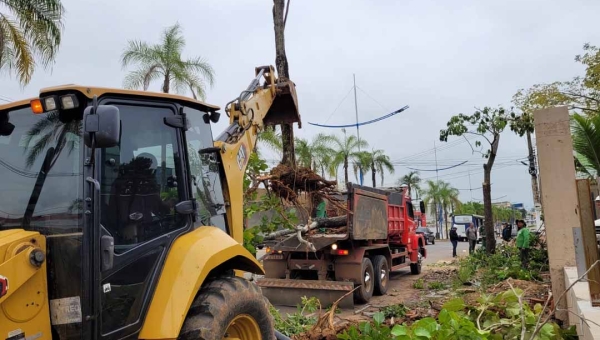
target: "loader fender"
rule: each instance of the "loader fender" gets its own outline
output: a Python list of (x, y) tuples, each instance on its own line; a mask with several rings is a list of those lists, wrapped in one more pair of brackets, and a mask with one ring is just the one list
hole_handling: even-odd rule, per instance
[(264, 271), (252, 254), (223, 231), (215, 227), (204, 226), (186, 234), (175, 240), (168, 254), (139, 336), (140, 339), (176, 339), (178, 336), (189, 309), (196, 295), (209, 275), (215, 268), (239, 270), (263, 275)]

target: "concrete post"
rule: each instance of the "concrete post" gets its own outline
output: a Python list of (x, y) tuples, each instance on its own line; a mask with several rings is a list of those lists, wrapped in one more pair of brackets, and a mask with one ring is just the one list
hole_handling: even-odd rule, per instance
[(576, 267), (573, 228), (580, 228), (580, 223), (578, 213), (578, 199), (575, 180), (576, 176), (573, 158), (573, 152), (568, 110), (565, 106), (541, 110), (534, 112), (535, 131), (538, 154), (542, 201), (549, 259), (553, 295), (558, 308), (564, 310), (556, 312), (556, 317), (561, 320), (567, 321), (566, 303), (564, 299), (560, 301), (555, 300), (565, 292), (564, 266)]

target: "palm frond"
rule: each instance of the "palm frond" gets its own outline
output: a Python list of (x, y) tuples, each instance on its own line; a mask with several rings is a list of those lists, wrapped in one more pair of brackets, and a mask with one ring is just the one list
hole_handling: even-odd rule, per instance
[(597, 173), (600, 173), (600, 116), (584, 116), (577, 114), (572, 114), (572, 120), (571, 127), (573, 146), (574, 151), (586, 160)]
[(160, 78), (164, 74), (162, 68), (159, 64), (148, 67), (144, 67), (137, 70), (129, 72), (125, 78), (123, 82), (124, 88), (129, 89), (137, 89), (141, 88), (145, 91), (148, 90), (149, 86), (152, 81)]
[[(9, 19), (4, 14), (0, 13), (0, 52), (7, 48), (12, 50), (14, 57), (9, 65), (9, 73), (12, 69), (16, 69), (17, 76), (22, 84), (27, 84), (31, 79), (34, 69), (35, 64), (32, 52), (24, 32), (19, 26), (17, 22)], [(8, 59), (10, 63), (11, 59)]]
[(153, 46), (151, 46), (146, 43), (141, 41), (134, 40), (132, 41), (128, 41), (128, 45), (122, 54), (121, 59), (122, 67), (124, 68), (128, 66), (132, 63), (137, 63), (142, 64), (147, 66), (152, 65), (163, 62), (163, 58), (160, 50)]

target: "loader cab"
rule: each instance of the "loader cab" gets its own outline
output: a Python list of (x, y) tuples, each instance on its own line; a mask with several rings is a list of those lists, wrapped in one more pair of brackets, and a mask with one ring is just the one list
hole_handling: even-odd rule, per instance
[[(182, 97), (115, 90), (68, 86), (44, 90), (35, 104), (29, 100), (10, 107), (0, 107), (0, 188), (0, 230), (19, 228), (38, 231), (47, 237), (49, 297), (53, 339), (118, 339), (133, 336), (140, 331), (167, 254), (174, 240), (194, 229), (210, 224), (228, 232), (221, 178), (223, 169), (217, 152), (198, 153), (213, 146), (210, 117), (218, 108)], [(107, 108), (117, 116), (103, 122), (100, 108)], [(104, 136), (101, 124), (109, 123), (119, 131), (114, 137), (114, 128)], [(89, 141), (89, 132), (95, 129), (95, 145)], [(103, 137), (107, 141), (115, 137), (114, 145), (102, 145)], [(96, 112), (89, 112), (92, 106)]]

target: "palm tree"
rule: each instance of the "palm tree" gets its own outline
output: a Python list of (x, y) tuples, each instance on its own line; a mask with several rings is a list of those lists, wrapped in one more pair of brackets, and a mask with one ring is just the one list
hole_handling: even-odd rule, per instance
[(381, 182), (383, 185), (384, 177), (384, 170), (386, 170), (392, 174), (394, 173), (394, 167), (390, 160), (389, 156), (385, 155), (383, 150), (374, 150), (371, 152), (361, 152), (358, 156), (358, 161), (354, 165), (353, 169), (356, 177), (359, 170), (364, 169), (370, 169), (372, 176), (372, 183), (373, 187), (376, 187), (376, 174), (378, 171), (381, 175)]
[(439, 221), (438, 210), (439, 205), (442, 201), (440, 192), (441, 182), (437, 181), (428, 180), (426, 183), (426, 187), (423, 191), (423, 200), (426, 206), (433, 205), (435, 213), (436, 221), (436, 232), (440, 233), (438, 221)]
[(280, 133), (276, 129), (275, 127), (266, 127), (263, 131), (258, 134), (258, 143), (256, 144), (256, 148), (255, 152), (258, 152), (258, 145), (260, 144), (264, 145), (273, 151), (280, 155), (282, 151), (282, 141)]
[(36, 66), (35, 57), (38, 57), (44, 67), (49, 66), (54, 60), (61, 42), (62, 18), (64, 10), (60, 0), (0, 0), (0, 70), (6, 69), (10, 72), (15, 71), (20, 83), (26, 86), (30, 81)]
[(321, 133), (313, 137), (312, 142), (302, 138), (295, 138), (295, 146), (296, 162), (298, 166), (310, 168), (317, 172), (318, 168), (323, 169), (329, 166), (328, 162), (333, 154), (333, 150), (330, 146), (333, 140), (332, 136)]
[(332, 176), (337, 173), (337, 168), (341, 165), (343, 166), (345, 183), (349, 182), (348, 169), (350, 160), (358, 162), (360, 155), (359, 148), (368, 149), (368, 144), (364, 139), (359, 139), (353, 135), (347, 136), (344, 130), (344, 135), (343, 139), (337, 136), (331, 136), (331, 141), (333, 152), (331, 159), (330, 173)]
[(462, 204), (458, 198), (460, 193), (459, 190), (453, 187), (447, 182), (439, 181), (439, 195), (440, 203), (442, 207), (444, 214), (445, 223), (446, 231), (446, 235), (448, 235), (448, 208), (452, 207), (454, 211), (454, 207), (458, 207)]
[(575, 152), (576, 164), (579, 171), (591, 175), (600, 176), (600, 115), (584, 116), (576, 113), (571, 116), (571, 129), (573, 144), (573, 148)]
[(412, 197), (412, 189), (414, 188), (417, 194), (417, 198), (419, 192), (421, 188), (420, 187), (421, 179), (419, 176), (419, 172), (417, 171), (412, 171), (400, 178), (397, 183), (400, 185), (406, 184), (408, 187), (408, 191), (410, 196)]
[(205, 99), (205, 80), (212, 86), (214, 82), (214, 72), (212, 68), (203, 58), (199, 57), (184, 60), (181, 55), (186, 43), (178, 23), (164, 30), (160, 44), (150, 45), (145, 42), (134, 40), (129, 42), (121, 58), (124, 69), (132, 63), (138, 64), (138, 69), (129, 73), (124, 80), (124, 87), (130, 89), (142, 88), (145, 92), (149, 87), (151, 82), (155, 80), (161, 80), (163, 93), (169, 93), (172, 85), (178, 93), (182, 94), (190, 90), (194, 99)]

